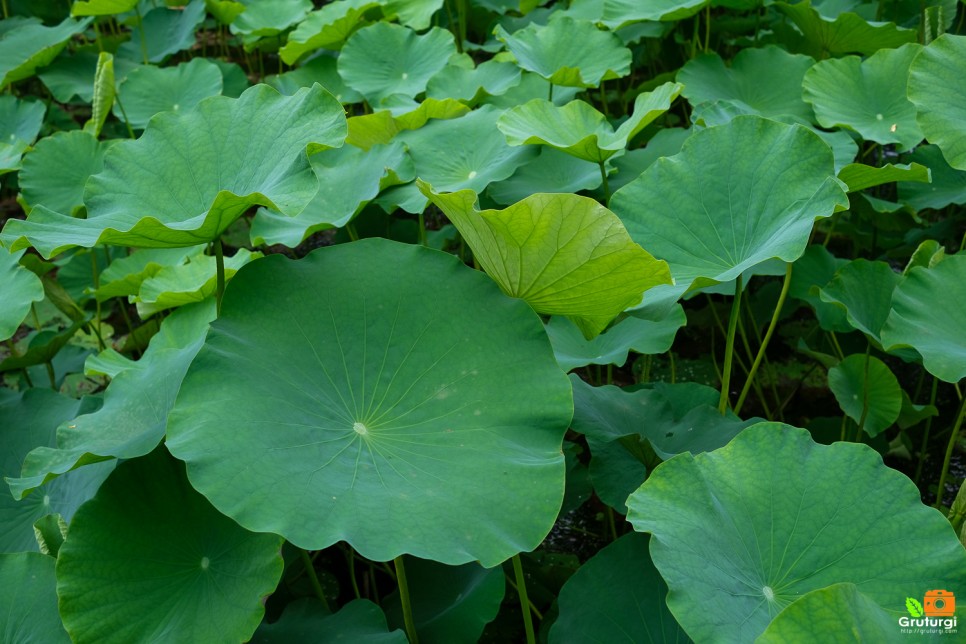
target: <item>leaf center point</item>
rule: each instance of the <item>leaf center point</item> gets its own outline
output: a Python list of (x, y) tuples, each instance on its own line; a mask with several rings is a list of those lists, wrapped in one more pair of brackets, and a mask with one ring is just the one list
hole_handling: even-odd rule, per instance
[(762, 591), (764, 596), (769, 602), (773, 602), (775, 599), (775, 594), (773, 589), (769, 586), (763, 586)]
[(202, 570), (206, 570), (209, 568), (210, 564), (210, 560), (209, 558), (205, 556), (206, 557), (202, 557), (200, 564)]
[(363, 423), (359, 422), (355, 422), (353, 425), (353, 429), (358, 435), (364, 436), (368, 434), (368, 429)]

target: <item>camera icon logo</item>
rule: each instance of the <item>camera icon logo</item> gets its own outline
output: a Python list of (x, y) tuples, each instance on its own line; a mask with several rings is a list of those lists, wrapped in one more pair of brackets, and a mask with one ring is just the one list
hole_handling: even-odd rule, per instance
[(940, 589), (926, 591), (923, 602), (924, 614), (928, 617), (949, 617), (955, 615), (955, 596), (951, 591)]

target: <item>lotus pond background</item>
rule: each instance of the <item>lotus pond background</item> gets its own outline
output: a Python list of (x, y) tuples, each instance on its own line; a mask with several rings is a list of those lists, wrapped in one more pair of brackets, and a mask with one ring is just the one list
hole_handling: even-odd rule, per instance
[(963, 380), (966, 367), (966, 7), (956, 1), (518, 0), (189, 0), (2, 1), (0, 29), (0, 425), (5, 493), (0, 500), (0, 631), (3, 642), (290, 642), (895, 641), (899, 618), (930, 589), (966, 595)]

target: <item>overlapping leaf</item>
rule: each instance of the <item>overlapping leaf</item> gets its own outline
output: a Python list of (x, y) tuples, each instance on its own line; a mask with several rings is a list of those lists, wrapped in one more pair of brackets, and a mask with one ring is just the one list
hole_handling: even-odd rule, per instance
[(966, 82), (961, 71), (966, 63), (966, 36), (944, 34), (919, 52), (909, 69), (908, 92), (909, 100), (916, 105), (918, 123), (928, 140), (939, 146), (950, 165), (960, 170), (966, 170), (966, 90)]

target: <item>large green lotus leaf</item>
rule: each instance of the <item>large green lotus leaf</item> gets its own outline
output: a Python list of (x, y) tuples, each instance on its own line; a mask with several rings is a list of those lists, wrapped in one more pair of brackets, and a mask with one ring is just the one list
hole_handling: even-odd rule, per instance
[(754, 116), (739, 116), (727, 124), (697, 132), (685, 141), (680, 154), (654, 162), (643, 174), (614, 194), (609, 206), (620, 216), (632, 238), (668, 263), (677, 284), (727, 282), (768, 259), (794, 261), (804, 252), (814, 220), (849, 206), (846, 192), (834, 175), (831, 148), (803, 126), (791, 126)]
[[(477, 560), (489, 568), (518, 552), (536, 547), (551, 529), (563, 498), (565, 466), (560, 444), (572, 413), (570, 385), (555, 363), (540, 320), (525, 303), (505, 297), (491, 280), (445, 253), (380, 239), (321, 248), (296, 262), (275, 254), (242, 268), (226, 291), (220, 315), (189, 371), (169, 420), (167, 447), (187, 463), (191, 483), (223, 511), (251, 530), (276, 532), (298, 546), (318, 550), (344, 539), (366, 558), (385, 561), (405, 552), (452, 565)], [(479, 481), (499, 479), (499, 489), (479, 487)]]
[(570, 5), (570, 9), (568, 13), (598, 22), (613, 30), (644, 21), (677, 21), (693, 15), (709, 4), (708, 0), (651, 0), (647, 2), (636, 0), (574, 0)]
[(91, 247), (100, 243), (154, 247), (192, 246), (217, 238), (233, 221), (254, 205), (266, 205), (289, 215), (299, 212), (317, 191), (318, 184), (305, 153), (319, 148), (341, 146), (346, 130), (344, 111), (335, 99), (318, 85), (286, 98), (264, 84), (249, 88), (240, 98), (210, 97), (189, 111), (163, 113), (154, 118), (140, 139), (115, 144), (105, 156), (103, 172), (90, 178), (85, 190), (88, 219), (80, 220), (40, 207), (34, 208), (26, 220), (9, 220), (0, 238), (14, 249), (32, 245), (47, 258), (73, 246)]
[(446, 65), (447, 58), (457, 52), (451, 32), (435, 27), (424, 34), (418, 34), (410, 28), (385, 22), (380, 22), (359, 30), (349, 38), (338, 59), (338, 71), (347, 85), (362, 94), (370, 104), (377, 105), (384, 99), (397, 93), (412, 98), (424, 91), (429, 80)]
[[(537, 149), (530, 147), (510, 147), (499, 133), (496, 123), (501, 111), (489, 106), (484, 106), (462, 117), (448, 120), (435, 120), (416, 130), (401, 132), (398, 137), (409, 149), (416, 175), (440, 191), (451, 192), (466, 189), (481, 193), (490, 183), (508, 178), (521, 166), (537, 155)], [(421, 212), (429, 202), (414, 183), (400, 188), (409, 190), (403, 195), (409, 212)], [(447, 154), (440, 154), (439, 150), (446, 150)]]
[[(0, 476), (11, 477), (19, 475), (23, 460), (29, 451), (39, 446), (53, 446), (57, 425), (73, 418), (82, 408), (83, 402), (63, 396), (50, 389), (35, 388), (19, 394), (5, 389), (0, 397), (0, 433), (4, 447), (0, 465)], [(113, 464), (103, 464), (73, 473), (45, 485), (33, 496), (17, 501), (4, 490), (0, 497), (0, 552), (36, 551), (38, 546), (33, 527), (36, 520), (56, 512), (69, 521), (78, 507), (92, 496), (113, 468)]]
[(550, 630), (548, 641), (553, 644), (596, 642), (682, 642), (689, 641), (669, 611), (666, 602), (667, 586), (650, 559), (648, 552), (648, 536), (629, 532), (600, 551), (584, 564), (562, 587), (558, 599), (559, 615)]
[(851, 163), (838, 171), (837, 175), (840, 180), (847, 184), (849, 192), (857, 192), (871, 187), (899, 181), (926, 183), (930, 183), (930, 172), (928, 167), (915, 163), (905, 165), (887, 164), (880, 167), (870, 166), (858, 163)]
[(648, 440), (659, 457), (667, 459), (684, 452), (697, 453), (717, 449), (723, 446), (752, 421), (743, 421), (730, 413), (723, 417), (716, 408), (719, 393), (710, 387), (694, 383), (654, 383), (652, 388), (630, 391), (611, 385), (592, 387), (571, 373), (575, 408), (573, 429), (600, 442), (612, 442), (629, 435), (637, 435)]
[(60, 615), (74, 641), (174, 641), (189, 642), (248, 641), (264, 614), (263, 598), (274, 590), (282, 574), (281, 538), (272, 534), (252, 534), (218, 512), (188, 484), (183, 465), (160, 448), (148, 456), (120, 464), (93, 498), (78, 510), (70, 525), (69, 538), (60, 549), (56, 569)]
[(40, 140), (24, 158), (23, 165), (18, 177), (22, 198), (29, 207), (43, 206), (49, 210), (73, 215), (83, 208), (83, 191), (88, 179), (102, 170), (104, 154), (112, 143), (98, 141), (91, 133), (81, 130), (59, 132)]
[(117, 56), (143, 62), (144, 55), (141, 43), (143, 37), (146, 46), (148, 62), (157, 63), (174, 54), (187, 49), (196, 44), (195, 33), (205, 18), (205, 3), (201, 0), (191, 0), (182, 7), (170, 8), (163, 3), (144, 14), (142, 24), (131, 32), (131, 39), (119, 46)]
[(504, 205), (513, 204), (537, 193), (575, 193), (585, 190), (593, 190), (601, 185), (602, 179), (599, 166), (595, 164), (550, 147), (543, 147), (536, 158), (520, 168), (509, 178), (490, 185), (487, 191), (488, 196), (498, 203)]
[(640, 302), (644, 291), (654, 286), (670, 283), (670, 276), (666, 263), (655, 259), (632, 240), (616, 216), (591, 198), (568, 194), (537, 194), (503, 210), (478, 210), (475, 205), (477, 194), (470, 190), (447, 194), (435, 193), (428, 183), (417, 181), (423, 193), (444, 212), (473, 251), (474, 257), (507, 295), (525, 300), (536, 312), (547, 315), (564, 315), (571, 319), (589, 340), (600, 333), (610, 321), (625, 309)]
[(402, 24), (416, 30), (423, 30), (430, 26), (433, 16), (444, 5), (444, 0), (380, 0), (386, 18), (398, 20)]
[(513, 63), (489, 60), (475, 67), (467, 68), (459, 65), (449, 64), (431, 78), (427, 85), (426, 94), (428, 98), (453, 98), (466, 101), (473, 106), (486, 95), (495, 96), (501, 95), (511, 88), (519, 84), (521, 80), (521, 69)]
[(730, 67), (726, 67), (721, 57), (715, 53), (707, 54), (690, 60), (677, 73), (677, 80), (684, 85), (683, 94), (692, 105), (721, 99), (739, 102), (762, 116), (792, 115), (808, 123), (813, 120), (812, 108), (802, 100), (802, 80), (807, 70), (816, 62), (809, 56), (791, 54), (775, 46), (770, 46), (760, 49), (742, 49), (733, 60)]
[(949, 164), (938, 147), (934, 145), (921, 145), (907, 158), (911, 161), (923, 164), (929, 168), (931, 181), (927, 183), (898, 182), (897, 187), (899, 200), (917, 210), (929, 208), (939, 210), (951, 204), (966, 204), (966, 171), (954, 169)]
[(220, 24), (229, 25), (247, 8), (245, 4), (232, 0), (205, 0), (206, 9)]
[(535, 22), (511, 34), (499, 25), (494, 32), (497, 38), (504, 43), (521, 68), (536, 73), (553, 84), (574, 87), (596, 87), (604, 80), (620, 78), (630, 73), (631, 52), (614, 33), (598, 29), (593, 22), (561, 16), (542, 26)]
[(279, 55), (286, 64), (291, 65), (304, 55), (319, 49), (334, 50), (340, 49), (354, 32), (367, 23), (366, 14), (381, 5), (375, 0), (344, 0), (328, 4), (317, 10), (312, 12), (288, 35), (286, 44), (279, 50)]
[(966, 376), (966, 337), (963, 332), (966, 327), (966, 308), (962, 305), (966, 298), (966, 253), (947, 257), (931, 268), (916, 267), (910, 270), (893, 293), (892, 310), (881, 333), (882, 344), (889, 350), (900, 347), (912, 347), (922, 355), (925, 368), (934, 375), (947, 382), (957, 382)]
[(95, 292), (96, 299), (102, 301), (115, 297), (137, 295), (144, 280), (155, 275), (164, 267), (182, 264), (190, 256), (201, 254), (204, 248), (194, 247), (167, 249), (142, 249), (125, 256), (114, 259), (100, 274), (100, 286)]
[[(202, 301), (216, 293), (216, 257), (200, 254), (188, 259), (187, 263), (164, 267), (141, 283), (137, 296), (131, 299), (136, 303), (139, 316), (144, 319), (160, 311)], [(260, 252), (253, 253), (245, 249), (238, 249), (234, 256), (224, 258), (224, 279), (229, 281), (241, 267), (253, 260), (262, 256)]]
[(632, 116), (615, 131), (603, 114), (585, 102), (577, 99), (559, 108), (550, 101), (536, 99), (505, 112), (496, 123), (510, 145), (540, 144), (552, 147), (582, 159), (596, 163), (601, 163), (625, 148), (629, 140), (643, 128), (669, 109), (671, 104), (683, 87), (680, 83), (666, 83), (653, 91), (641, 94), (636, 98)]
[(11, 95), (2, 95), (0, 99), (0, 175), (20, 168), (21, 157), (24, 152), (37, 137), (41, 127), (46, 109), (43, 103), (36, 101), (22, 101)]
[(917, 109), (917, 121), (926, 137), (930, 142), (939, 146), (950, 165), (960, 170), (966, 170), (966, 81), (962, 70), (966, 67), (966, 36), (944, 34), (921, 50), (910, 67), (908, 82), (908, 96)]
[(204, 58), (196, 58), (187, 63), (171, 67), (142, 66), (132, 71), (120, 86), (119, 92), (123, 102), (124, 112), (116, 102), (114, 106), (114, 113), (117, 118), (124, 119), (134, 128), (143, 129), (154, 115), (160, 112), (190, 110), (205, 98), (221, 94), (223, 86), (223, 77), (219, 67)]
[(922, 505), (919, 491), (908, 477), (884, 465), (879, 454), (865, 445), (841, 442), (830, 445), (815, 444), (807, 431), (776, 423), (760, 423), (744, 430), (724, 448), (694, 456), (684, 453), (660, 465), (628, 501), (630, 522), (637, 530), (651, 533), (651, 559), (669, 585), (668, 606), (690, 637), (698, 641), (753, 641), (782, 609), (806, 593), (840, 582), (850, 582), (881, 607), (895, 610), (898, 589), (959, 587), (966, 582), (966, 554), (943, 515)]
[(98, 411), (81, 415), (57, 428), (56, 448), (39, 447), (31, 451), (25, 458), (20, 478), (7, 480), (14, 497), (20, 499), (42, 484), (78, 467), (114, 458), (133, 458), (149, 453), (162, 439), (168, 414), (173, 404), (188, 366), (202, 345), (209, 321), (214, 318), (214, 302), (208, 302), (181, 308), (166, 318), (159, 331), (152, 339), (142, 358), (114, 377), (104, 394), (104, 404)]
[(857, 259), (841, 267), (829, 283), (819, 289), (819, 297), (825, 302), (835, 303), (845, 308), (847, 319), (854, 328), (870, 336), (876, 341), (880, 341), (880, 332), (890, 312), (893, 293), (901, 278), (886, 262)]
[(889, 427), (898, 419), (902, 404), (902, 392), (896, 377), (884, 363), (876, 357), (854, 354), (847, 357), (829, 370), (828, 377), (829, 387), (844, 412), (857, 423), (862, 423), (862, 429), (873, 438)]
[(848, 54), (857, 54), (870, 55), (882, 49), (898, 48), (907, 43), (914, 43), (917, 39), (916, 29), (902, 29), (891, 23), (872, 23), (850, 11), (841, 13), (833, 18), (827, 18), (822, 15), (811, 4), (809, 0), (792, 4), (776, 1), (775, 7), (790, 18), (802, 34), (801, 51), (817, 59)]
[(612, 191), (616, 191), (640, 175), (659, 158), (677, 154), (681, 149), (685, 140), (694, 132), (690, 129), (674, 128), (662, 128), (648, 141), (646, 147), (630, 150), (625, 153), (610, 160), (610, 164), (617, 169), (616, 175), (609, 177), (609, 186)]
[(37, 68), (43, 67), (51, 63), (74, 35), (83, 31), (90, 23), (90, 18), (77, 21), (68, 18), (56, 26), (48, 27), (32, 22), (24, 22), (3, 33), (0, 37), (0, 90), (10, 84), (33, 76)]
[(829, 283), (839, 269), (846, 264), (847, 260), (834, 257), (823, 245), (813, 245), (808, 247), (800, 258), (794, 263), (789, 291), (790, 296), (806, 303), (813, 309), (821, 327), (826, 330), (846, 333), (854, 329), (847, 320), (844, 307), (822, 301), (818, 290)]
[[(351, 117), (348, 121), (348, 134), (346, 142), (363, 149), (368, 150), (376, 145), (387, 145), (402, 131), (420, 129), (431, 120), (439, 119), (444, 120), (455, 119), (470, 113), (470, 108), (465, 104), (454, 99), (438, 99), (428, 98), (420, 103), (398, 94), (383, 102), (383, 108), (372, 113)], [(474, 123), (479, 116), (475, 116), (465, 123)]]
[(289, 604), (280, 618), (274, 623), (262, 623), (251, 640), (251, 644), (291, 644), (299, 642), (311, 642), (315, 644), (409, 644), (403, 630), (388, 631), (384, 613), (377, 605), (368, 600), (358, 599), (344, 605), (334, 614), (328, 613), (316, 599), (303, 598)]
[(342, 104), (357, 103), (363, 100), (362, 95), (347, 86), (339, 75), (337, 69), (337, 61), (333, 56), (321, 55), (310, 60), (293, 70), (279, 75), (266, 77), (265, 82), (279, 90), (282, 94), (293, 95), (302, 87), (310, 87), (315, 83), (319, 83)]
[[(916, 108), (906, 97), (906, 80), (911, 62), (920, 50), (918, 44), (911, 44), (895, 49), (883, 49), (864, 60), (856, 56), (820, 61), (805, 74), (803, 85), (803, 98), (813, 105), (817, 121), (825, 128), (847, 127), (859, 133), (864, 139), (885, 145), (895, 143), (901, 150), (909, 149), (921, 142), (924, 136), (916, 121)], [(851, 91), (842, 91), (847, 86)]]
[(72, 4), (70, 13), (74, 16), (94, 16), (113, 15), (125, 13), (134, 9), (138, 4), (138, 0), (80, 0)]
[(293, 248), (314, 232), (345, 225), (371, 200), (377, 196), (383, 188), (414, 179), (412, 164), (402, 143), (397, 141), (386, 145), (376, 145), (366, 151), (349, 144), (339, 149), (321, 152), (310, 157), (310, 162), (319, 179), (319, 190), (314, 199), (296, 216), (290, 217), (265, 209), (260, 210), (252, 223), (251, 236), (253, 244), (283, 244)]
[(566, 318), (559, 316), (552, 317), (546, 328), (558, 363), (564, 371), (591, 364), (623, 366), (628, 359), (628, 352), (632, 350), (640, 354), (660, 354), (669, 350), (679, 329), (687, 323), (683, 307), (676, 303), (663, 316), (653, 319), (630, 315), (591, 340), (587, 340), (576, 325)]
[[(406, 557), (404, 565), (409, 582), (410, 598), (415, 626), (421, 642), (428, 644), (477, 644), (485, 626), (496, 617), (504, 597), (506, 583), (502, 567), (487, 569), (474, 562), (458, 566), (449, 566), (429, 560)], [(399, 595), (395, 592), (383, 601), (389, 624), (400, 629), (405, 627)]]
[(263, 37), (276, 36), (287, 29), (303, 20), (313, 7), (311, 0), (244, 0), (245, 10), (230, 23), (231, 33), (254, 37)]
[(838, 583), (807, 593), (784, 609), (756, 640), (756, 644), (782, 644), (795, 641), (832, 642), (887, 642), (897, 638), (898, 628), (895, 611), (890, 612), (859, 591), (854, 583)]
[(0, 628), (4, 641), (13, 644), (66, 644), (71, 641), (61, 622), (58, 612), (56, 591), (55, 558), (29, 551), (15, 554), (0, 554)]
[[(551, 83), (537, 74), (522, 70), (519, 83), (509, 88), (502, 94), (495, 96), (488, 96), (482, 99), (481, 103), (505, 109), (509, 109), (536, 98), (546, 99), (550, 90)], [(552, 93), (553, 102), (558, 105), (564, 104), (574, 99), (580, 90), (576, 87), (554, 86)]]
[(11, 252), (0, 246), (0, 290), (3, 294), (3, 305), (0, 309), (0, 340), (7, 340), (13, 336), (30, 311), (32, 304), (43, 300), (45, 296), (41, 280), (32, 272), (19, 264), (19, 260), (25, 251)]
[[(75, 97), (88, 104), (93, 100), (94, 80), (99, 56), (96, 52), (80, 51), (71, 54), (59, 55), (55, 61), (38, 73), (38, 76), (57, 101), (61, 103), (71, 103)], [(138, 63), (127, 59), (114, 57), (115, 82), (121, 82), (133, 69), (140, 67)]]

